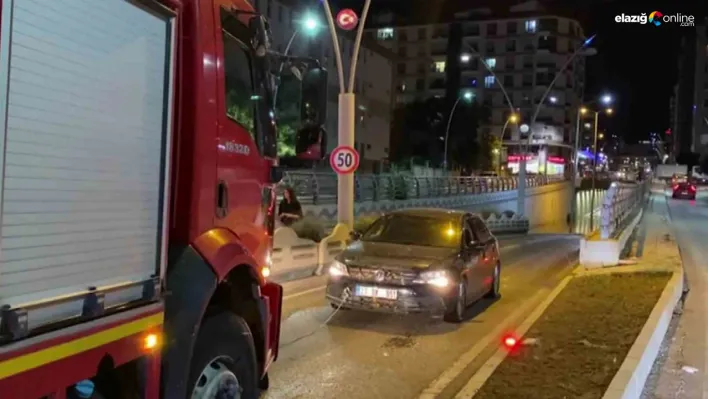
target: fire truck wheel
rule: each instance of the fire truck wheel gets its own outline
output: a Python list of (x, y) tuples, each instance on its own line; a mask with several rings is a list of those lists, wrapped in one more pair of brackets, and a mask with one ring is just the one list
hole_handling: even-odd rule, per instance
[(231, 313), (220, 313), (205, 320), (200, 328), (194, 350), (190, 370), (189, 385), (192, 399), (213, 399), (217, 398), (250, 399), (256, 399), (259, 395), (257, 371), (257, 362), (250, 329), (243, 319)]

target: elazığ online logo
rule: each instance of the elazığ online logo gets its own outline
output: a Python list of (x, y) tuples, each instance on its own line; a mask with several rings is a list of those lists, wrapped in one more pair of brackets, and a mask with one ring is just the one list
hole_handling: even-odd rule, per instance
[(657, 26), (665, 24), (678, 24), (683, 27), (690, 27), (694, 26), (695, 18), (693, 15), (687, 15), (679, 13), (667, 15), (659, 11), (653, 11), (647, 16), (646, 12), (638, 15), (626, 14), (622, 14), (615, 16), (615, 22), (620, 23), (636, 23), (644, 25), (648, 23)]

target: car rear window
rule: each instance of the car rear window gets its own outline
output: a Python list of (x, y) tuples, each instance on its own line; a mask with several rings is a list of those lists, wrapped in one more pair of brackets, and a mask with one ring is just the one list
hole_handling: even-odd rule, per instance
[(457, 219), (417, 215), (395, 214), (382, 217), (375, 222), (361, 237), (361, 241), (380, 242), (397, 244), (452, 248), (458, 247), (460, 243), (460, 223)]

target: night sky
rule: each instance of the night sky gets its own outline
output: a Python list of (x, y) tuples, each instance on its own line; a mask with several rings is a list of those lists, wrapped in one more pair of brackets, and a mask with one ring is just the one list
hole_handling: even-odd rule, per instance
[[(615, 115), (603, 123), (609, 133), (621, 135), (629, 142), (643, 139), (651, 132), (664, 132), (669, 126), (669, 104), (672, 88), (676, 81), (680, 37), (690, 29), (666, 25), (658, 26), (631, 24), (617, 24), (614, 17), (620, 13), (637, 14), (659, 11), (666, 15), (678, 13), (698, 15), (702, 11), (696, 9), (706, 0), (652, 0), (642, 1), (620, 0), (559, 0), (545, 2), (551, 11), (561, 15), (571, 16), (580, 20), (587, 35), (598, 34), (593, 46), (599, 53), (588, 60), (586, 100), (608, 91), (616, 96)], [(373, 0), (372, 8), (401, 6), (409, 9), (413, 2), (409, 0)], [(362, 4), (361, 0), (332, 0), (343, 5), (353, 5), (357, 11), (356, 2)], [(497, 5), (515, 2), (511, 0), (496, 0), (491, 3)], [(463, 8), (473, 0), (458, 0)], [(432, 3), (441, 3), (431, 0), (423, 5), (430, 10)], [(485, 3), (480, 1), (475, 4)]]
[(657, 9), (666, 15), (676, 13), (690, 14), (690, 7), (679, 7), (680, 1), (647, 1), (637, 7), (636, 2), (624, 1), (612, 1), (592, 8), (591, 12), (583, 13), (581, 19), (587, 35), (597, 34), (597, 39), (593, 46), (598, 49), (598, 55), (588, 60), (586, 99), (605, 91), (616, 94), (615, 116), (604, 122), (611, 133), (620, 135), (630, 142), (647, 138), (649, 132), (664, 132), (669, 126), (669, 102), (677, 76), (677, 68), (681, 35), (691, 28), (663, 25), (658, 27), (649, 25), (619, 24), (614, 22), (615, 16), (622, 13), (629, 14), (651, 13)]

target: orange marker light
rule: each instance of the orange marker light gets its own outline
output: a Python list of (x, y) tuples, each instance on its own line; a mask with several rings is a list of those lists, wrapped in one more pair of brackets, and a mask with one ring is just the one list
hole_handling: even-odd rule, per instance
[(144, 343), (143, 347), (147, 350), (151, 350), (155, 348), (159, 345), (159, 338), (158, 334), (153, 333), (147, 334), (144, 339)]

